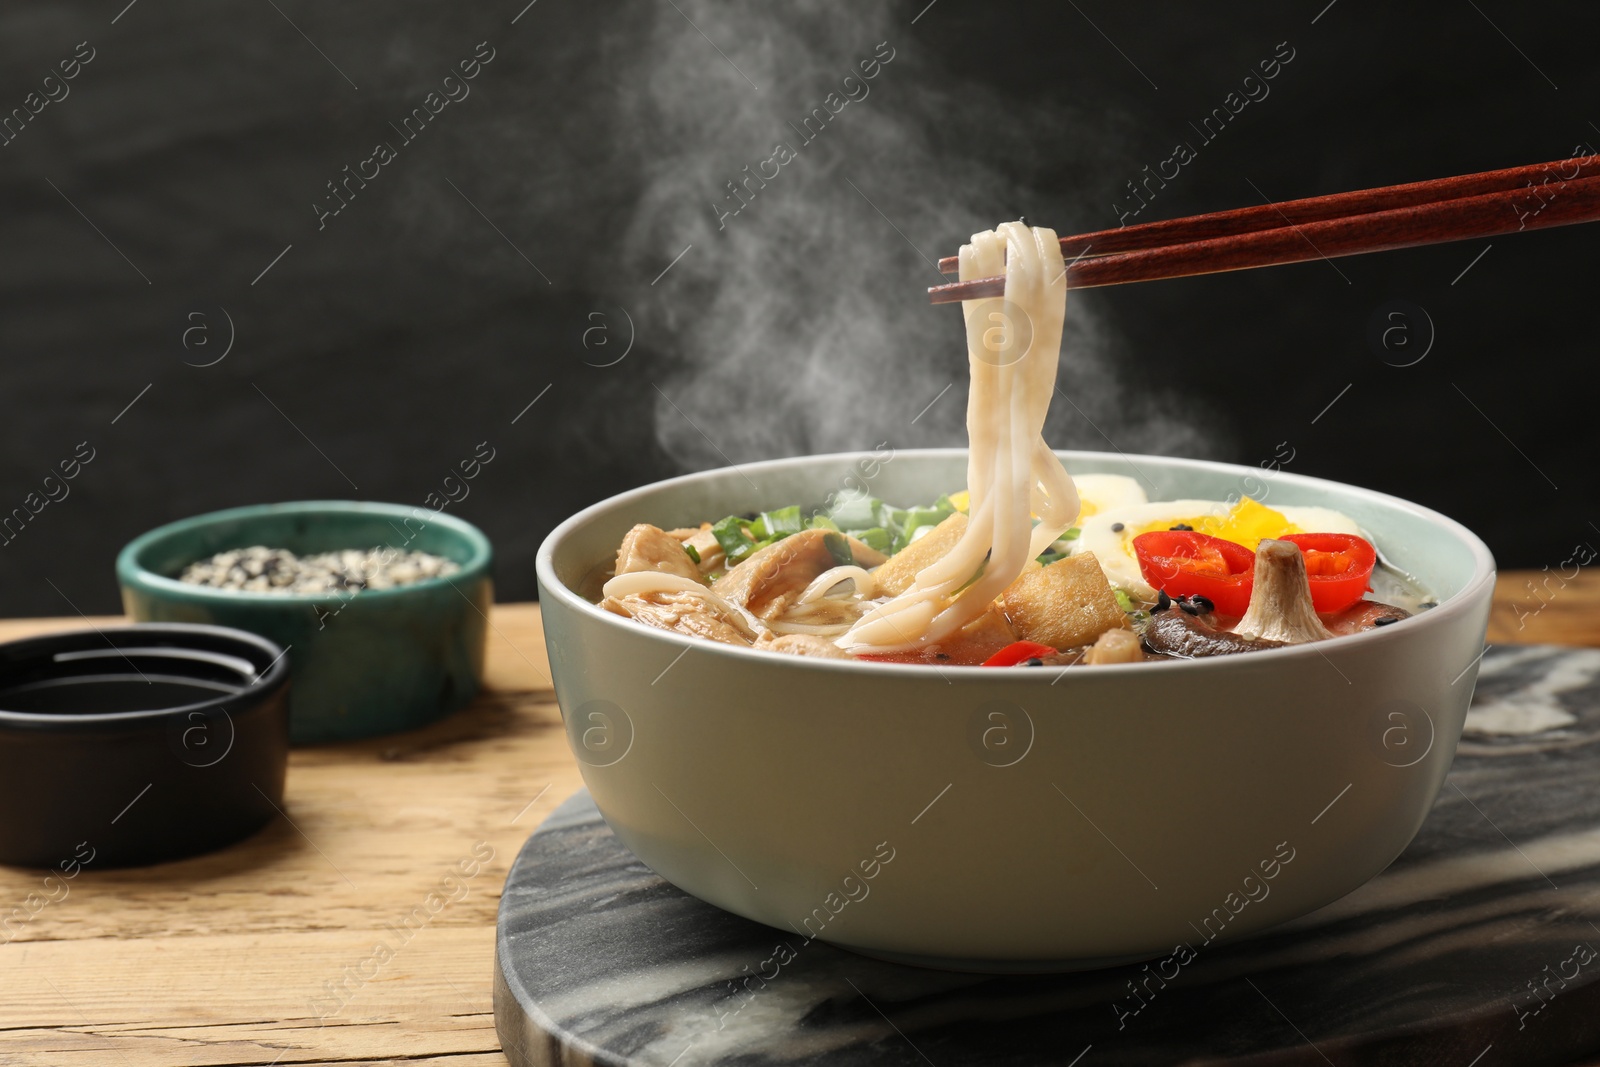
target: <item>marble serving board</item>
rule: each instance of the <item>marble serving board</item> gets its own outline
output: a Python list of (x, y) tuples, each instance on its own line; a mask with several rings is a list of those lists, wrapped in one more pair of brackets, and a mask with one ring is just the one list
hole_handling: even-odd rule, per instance
[(502, 1046), (513, 1065), (665, 1067), (814, 1065), (936, 1067), (1201, 1063), (1454, 1065), (1559, 1064), (1600, 1049), (1600, 651), (1509, 645), (1488, 650), (1454, 768), (1431, 815), (1412, 845), (1387, 871), (1341, 901), (1245, 942), (1201, 947), (1189, 957), (1062, 976), (1016, 977), (944, 972), (885, 963), (733, 916), (684, 893), (658, 877), (617, 841), (584, 791), (567, 800), (528, 840), (507, 879), (498, 923), (495, 1013)]

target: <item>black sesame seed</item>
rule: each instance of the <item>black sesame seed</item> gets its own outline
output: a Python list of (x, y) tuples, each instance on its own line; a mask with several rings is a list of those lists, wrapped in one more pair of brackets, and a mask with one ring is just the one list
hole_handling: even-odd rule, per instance
[(1125, 528), (1125, 523), (1118, 522), (1111, 525), (1111, 531), (1121, 533)]
[(1158, 592), (1158, 597), (1156, 605), (1151, 610), (1152, 614), (1161, 612), (1170, 608), (1172, 602), (1170, 597), (1163, 589)]
[(1169, 527), (1169, 531), (1193, 531), (1193, 528), (1190, 524), (1180, 523)]
[(1386, 626), (1400, 621), (1399, 617), (1389, 616), (1385, 616), (1374, 619), (1373, 626)]
[(1180, 610), (1186, 614), (1193, 616), (1201, 614), (1200, 609), (1187, 598), (1180, 598), (1177, 603)]
[(1022, 662), (1024, 666), (1033, 667), (1039, 667), (1044, 665), (1043, 660), (1034, 656)]
[(1191, 604), (1194, 608), (1194, 614), (1208, 614), (1214, 610), (1214, 604), (1210, 599), (1202, 595), (1196, 594), (1189, 598)]

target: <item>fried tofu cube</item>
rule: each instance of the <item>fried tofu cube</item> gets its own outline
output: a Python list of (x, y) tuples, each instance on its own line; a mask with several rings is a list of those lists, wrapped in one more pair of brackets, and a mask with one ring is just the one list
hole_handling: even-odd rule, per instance
[(1128, 620), (1093, 553), (1083, 552), (1041, 567), (1030, 567), (1003, 593), (1001, 601), (1019, 639), (1038, 642), (1063, 650), (1091, 643), (1108, 630), (1130, 627)]
[(960, 540), (967, 528), (967, 515), (955, 512), (877, 568), (873, 574), (880, 595), (898, 596), (912, 585), (917, 573), (936, 562), (950, 552)]

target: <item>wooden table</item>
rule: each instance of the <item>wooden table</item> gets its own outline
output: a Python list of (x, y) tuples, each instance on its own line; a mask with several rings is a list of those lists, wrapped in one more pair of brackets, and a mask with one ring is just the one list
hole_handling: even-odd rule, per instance
[[(553, 699), (537, 605), (500, 605), (493, 613), (485, 694), (458, 715), (421, 731), (366, 742), (297, 749), (289, 767), (287, 815), (242, 844), (207, 857), (138, 870), (82, 872), (67, 897), (45, 906), (0, 949), (0, 1065), (67, 1067), (171, 1065), (405, 1064), (411, 1067), (502, 1067), (490, 1001), (496, 906), (508, 865), (532, 827), (581, 784)], [(1587, 573), (1563, 586), (1536, 572), (1509, 572), (1500, 578), (1489, 636), (1492, 643), (1518, 641), (1600, 646), (1600, 580)], [(399, 925), (440, 888), (448, 901), (387, 961), (372, 954), (387, 924)], [(40, 887), (40, 873), (0, 867), (0, 913), (7, 912)], [(84, 624), (82, 619), (0, 621), (0, 641)], [(493, 849), (475, 876), (445, 883), (458, 864)]]

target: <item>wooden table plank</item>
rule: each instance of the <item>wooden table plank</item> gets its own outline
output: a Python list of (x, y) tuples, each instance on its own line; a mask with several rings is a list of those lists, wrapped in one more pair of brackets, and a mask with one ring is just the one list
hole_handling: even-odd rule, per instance
[(1502, 573), (1497, 580), (1488, 636), (1489, 643), (1546, 643), (1600, 648), (1600, 575), (1591, 570), (1581, 572), (1571, 579), (1563, 578), (1560, 570), (1547, 569), (1543, 571), (1511, 571)]
[[(281, 819), (240, 845), (209, 856), (142, 869), (82, 872), (66, 896), (14, 927), (15, 941), (0, 947), (0, 1064), (76, 1065), (389, 1063), (504, 1064), (493, 1029), (491, 995), (495, 912), (507, 868), (530, 830), (581, 783), (554, 704), (536, 605), (495, 608), (484, 695), (461, 713), (422, 730), (370, 741), (296, 749), (291, 757), (286, 808), (293, 825)], [(40, 884), (36, 873), (0, 867), (0, 914), (19, 904)], [(80, 619), (0, 621), (0, 640), (84, 625)], [(93, 625), (117, 625), (121, 619), (93, 619)]]
[[(303, 1064), (396, 1054), (452, 1056), (497, 1050), (488, 987), (494, 939), (492, 922), (466, 928), (424, 927), (404, 941), (387, 929), (139, 938), (112, 942), (114, 962), (107, 959), (108, 942), (98, 939), (40, 942), (15, 947), (22, 955), (5, 992), (6, 1011), (29, 1020), (30, 1028), (0, 1034), (0, 1061), (93, 1067), (120, 1062), (195, 1065), (260, 1063)], [(393, 955), (374, 951), (386, 945)]]
[[(495, 911), (507, 868), (531, 828), (581, 783), (553, 702), (537, 605), (501, 605), (493, 612), (485, 694), (469, 708), (424, 730), (370, 741), (296, 749), (291, 758), (286, 821), (278, 821), (240, 845), (210, 856), (138, 870), (82, 872), (67, 895), (14, 928), (14, 941), (0, 945), (0, 1065), (64, 1067), (310, 1064), (505, 1065), (492, 1027), (491, 990)], [(1600, 645), (1600, 584), (1588, 573), (1564, 584), (1538, 573), (1511, 572), (1499, 578), (1489, 640)], [(0, 916), (39, 886), (39, 873), (0, 867)], [(0, 621), (0, 640), (85, 625), (83, 618)]]

